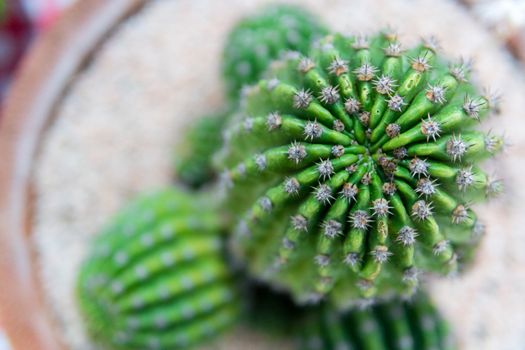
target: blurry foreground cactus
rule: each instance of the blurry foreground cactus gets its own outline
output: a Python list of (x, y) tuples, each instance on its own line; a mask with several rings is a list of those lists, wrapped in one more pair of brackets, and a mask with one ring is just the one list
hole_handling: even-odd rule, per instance
[(290, 290), (297, 300), (315, 300), (328, 294), (341, 308), (379, 296), (410, 295), (416, 289), (419, 273), (429, 271), (445, 274), (454, 273), (465, 256), (469, 256), (483, 228), (470, 205), (502, 190), (500, 182), (493, 180), (479, 168), (479, 162), (501, 151), (502, 138), (473, 129), (492, 111), (497, 109), (497, 99), (489, 93), (481, 94), (469, 81), (469, 66), (466, 62), (449, 63), (439, 56), (436, 41), (431, 38), (406, 51), (391, 32), (382, 32), (370, 38), (330, 35), (320, 41), (307, 56), (291, 52), (279, 62), (273, 63), (265, 78), (246, 93), (242, 106), (225, 131), (225, 145), (216, 158), (227, 192), (226, 205), (237, 224), (232, 242), (235, 252), (244, 260), (255, 275)]
[(262, 74), (271, 62), (288, 49), (306, 53), (312, 41), (326, 33), (324, 27), (318, 22), (316, 17), (301, 8), (288, 5), (274, 5), (262, 9), (255, 15), (246, 18), (236, 25), (229, 35), (223, 52), (222, 73), (225, 81), (228, 94), (233, 99), (237, 98), (242, 88), (259, 80)]
[(174, 189), (170, 189), (140, 198), (120, 213), (95, 242), (93, 251), (82, 267), (78, 283), (78, 299), (88, 330), (99, 343), (110, 348), (125, 349), (187, 349), (194, 345), (208, 340), (214, 335), (227, 328), (239, 317), (239, 303), (232, 276), (223, 256), (220, 232), (221, 224), (216, 214), (209, 210), (209, 200)]
[(327, 308), (323, 308), (318, 312), (311, 312), (301, 333), (299, 349), (304, 350), (429, 350), (449, 350), (456, 349), (447, 324), (440, 316), (428, 298), (421, 293), (409, 302), (401, 302), (397, 300), (386, 303), (382, 303), (365, 310), (355, 310), (341, 314)]

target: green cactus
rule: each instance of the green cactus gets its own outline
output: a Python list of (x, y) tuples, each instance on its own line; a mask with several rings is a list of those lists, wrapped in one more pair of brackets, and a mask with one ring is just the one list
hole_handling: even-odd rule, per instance
[(504, 144), (502, 138), (475, 130), (475, 126), (497, 107), (497, 99), (490, 93), (480, 95), (475, 87), (468, 82), (469, 66), (466, 62), (449, 63), (438, 55), (436, 42), (432, 38), (409, 50), (403, 50), (394, 34), (384, 31), (370, 38), (331, 35), (324, 38), (305, 56), (294, 53), (271, 65), (266, 77), (248, 91), (238, 113), (230, 121), (224, 134), (226, 142), (215, 160), (227, 192), (225, 207), (238, 218), (232, 245), (236, 254), (246, 261), (252, 274), (290, 290), (298, 301), (314, 300), (327, 295), (340, 307), (347, 307), (362, 298), (413, 294), (420, 272), (454, 273), (465, 256), (470, 256), (483, 228), (470, 206), (501, 190), (501, 182), (491, 178), (480, 169), (478, 162), (499, 152)]
[(103, 233), (95, 240), (92, 253), (81, 268), (77, 289), (78, 302), (86, 322), (87, 329), (100, 344), (110, 349), (187, 349), (208, 339), (234, 323), (239, 314), (239, 303), (232, 275), (224, 260), (220, 233), (222, 224), (216, 214), (209, 209), (209, 199), (174, 189), (168, 189), (137, 199), (117, 216)]
[(373, 307), (362, 310), (354, 310), (342, 314), (325, 307), (309, 315), (301, 332), (298, 350), (349, 350), (353, 349), (370, 350), (451, 350), (456, 348), (447, 324), (441, 317), (428, 298), (421, 293), (409, 302), (395, 301), (377, 304)]
[(212, 165), (212, 157), (217, 148), (221, 146), (222, 142), (221, 130), (222, 130), (229, 114), (228, 111), (218, 112), (218, 113), (200, 118), (190, 125), (184, 134), (182, 142), (177, 145), (175, 156), (175, 172), (178, 179), (183, 183), (193, 188), (199, 188), (207, 183), (212, 182), (216, 175)]
[(326, 33), (324, 26), (320, 24), (314, 16), (300, 8), (288, 5), (272, 5), (258, 11), (256, 15), (247, 17), (234, 27), (228, 37), (223, 53), (222, 72), (226, 86), (227, 93), (232, 99), (236, 100), (242, 87), (257, 82), (270, 63), (286, 50), (293, 50), (306, 53), (312, 40)]

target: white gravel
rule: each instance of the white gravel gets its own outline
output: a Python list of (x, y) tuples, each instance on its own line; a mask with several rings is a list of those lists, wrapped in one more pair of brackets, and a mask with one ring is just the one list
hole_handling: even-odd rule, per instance
[[(127, 21), (103, 46), (92, 63), (77, 77), (57, 112), (57, 118), (42, 146), (34, 177), (37, 195), (33, 240), (38, 256), (41, 277), (49, 304), (65, 342), (73, 350), (93, 349), (83, 331), (74, 303), (73, 289), (76, 269), (84, 256), (87, 241), (110, 216), (136, 192), (168, 184), (170, 177), (170, 153), (184, 125), (200, 115), (212, 111), (222, 104), (222, 94), (218, 71), (220, 51), (227, 31), (239, 17), (253, 11), (263, 0), (244, 1), (179, 0), (175, 1), (154, 1), (138, 15)], [(525, 184), (525, 126), (523, 108), (525, 92), (524, 74), (510, 60), (493, 37), (471, 18), (462, 7), (450, 1), (414, 0), (369, 1), (365, 0), (304, 0), (300, 3), (318, 12), (335, 30), (364, 32), (389, 24), (399, 27), (402, 40), (409, 45), (422, 35), (437, 34), (446, 52), (452, 55), (465, 54), (475, 57), (479, 80), (499, 89), (505, 97), (502, 116), (493, 119), (491, 123), (495, 130), (505, 130), (513, 145), (499, 166), (499, 172), (507, 181), (508, 195), (481, 212), (488, 223), (488, 231), (475, 266), (460, 279), (434, 282), (431, 289), (441, 309), (452, 323), (463, 350), (485, 349), (514, 350), (525, 348), (525, 224), (524, 220)], [(239, 331), (211, 349), (287, 349), (291, 346), (262, 341), (258, 336)]]

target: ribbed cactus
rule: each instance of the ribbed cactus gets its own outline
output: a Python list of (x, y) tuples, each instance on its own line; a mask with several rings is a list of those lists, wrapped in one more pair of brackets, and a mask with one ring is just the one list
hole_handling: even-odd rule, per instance
[(319, 41), (306, 56), (292, 52), (272, 65), (266, 77), (248, 91), (240, 109), (225, 131), (225, 145), (216, 158), (227, 191), (226, 207), (238, 221), (232, 241), (236, 253), (246, 261), (252, 273), (290, 290), (298, 300), (316, 299), (328, 295), (343, 308), (357, 299), (400, 294), (410, 295), (416, 287), (419, 273), (429, 271), (446, 274), (456, 271), (465, 251), (470, 252), (483, 228), (470, 205), (500, 191), (502, 185), (482, 171), (477, 163), (501, 150), (503, 142), (500, 137), (474, 129), (497, 105), (497, 99), (490, 93), (480, 94), (469, 81), (469, 65), (465, 62), (449, 63), (439, 56), (436, 40), (429, 38), (413, 49), (404, 50), (394, 34), (384, 31), (370, 38), (330, 35)]
[(410, 302), (393, 301), (388, 303), (381, 303), (371, 308), (363, 310), (355, 310), (341, 314), (327, 308), (313, 312), (307, 320), (306, 324), (302, 330), (298, 349), (307, 350), (451, 350), (456, 348), (446, 322), (441, 317), (426, 296), (419, 294)]
[(92, 253), (82, 267), (77, 287), (78, 301), (89, 331), (98, 342), (109, 348), (122, 349), (187, 349), (208, 339), (229, 326), (238, 318), (239, 304), (232, 274), (224, 261), (220, 234), (221, 224), (216, 214), (208, 208), (207, 199), (173, 189), (169, 189), (139, 198), (117, 216), (104, 232), (96, 239)]
[(191, 124), (187, 129), (183, 136), (183, 141), (176, 145), (175, 156), (175, 172), (178, 179), (183, 183), (193, 188), (198, 188), (207, 183), (211, 182), (215, 176), (215, 172), (212, 165), (212, 158), (217, 149), (222, 143), (222, 136), (221, 132), (229, 114), (226, 110), (215, 114), (202, 117)]
[(293, 50), (306, 53), (313, 39), (323, 35), (327, 32), (314, 16), (302, 9), (288, 5), (273, 5), (259, 10), (255, 15), (247, 17), (237, 24), (229, 35), (223, 53), (222, 72), (226, 85), (226, 90), (231, 98), (236, 99), (242, 87), (257, 82), (270, 63), (286, 50)]

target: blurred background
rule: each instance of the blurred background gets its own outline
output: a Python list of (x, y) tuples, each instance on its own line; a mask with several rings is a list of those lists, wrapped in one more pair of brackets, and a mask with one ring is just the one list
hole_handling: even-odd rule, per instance
[[(69, 7), (73, 6), (75, 2), (91, 0), (0, 0), (0, 107), (4, 104), (9, 95), (9, 87), (16, 78), (18, 69), (28, 51), (38, 38), (58, 21), (62, 15), (66, 15)], [(478, 21), (495, 35), (508, 50), (509, 55), (513, 57), (515, 64), (525, 68), (525, 0), (455, 0)], [(0, 350), (7, 350), (11, 349), (7, 338), (2, 330), (2, 325), (0, 320)], [(0, 108), (0, 120), (1, 124), (3, 108)]]

